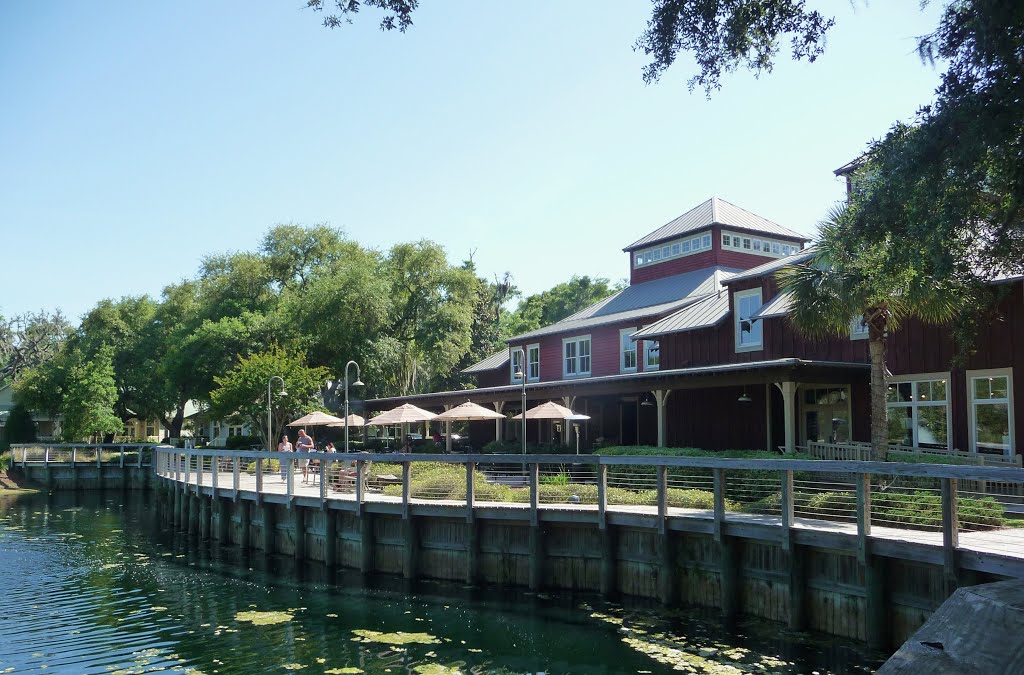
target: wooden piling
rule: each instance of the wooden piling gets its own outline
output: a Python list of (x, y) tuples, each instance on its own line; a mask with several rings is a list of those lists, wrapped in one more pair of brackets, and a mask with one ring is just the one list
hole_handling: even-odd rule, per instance
[(404, 549), (403, 564), (403, 575), (406, 580), (413, 580), (417, 577), (419, 552), (418, 531), (415, 518), (409, 517), (403, 520)]
[(305, 558), (306, 539), (305, 532), (305, 520), (304, 516), (306, 508), (291, 506), (292, 516), (292, 527), (294, 535), (294, 556), (295, 560), (301, 560)]
[(337, 543), (338, 535), (337, 531), (338, 515), (338, 511), (331, 509), (325, 509), (324, 514), (324, 563), (329, 569), (333, 569), (337, 564)]
[(364, 511), (359, 518), (360, 538), (360, 570), (364, 575), (373, 572), (374, 555), (373, 551), (374, 543), (374, 527), (373, 522), (374, 516)]

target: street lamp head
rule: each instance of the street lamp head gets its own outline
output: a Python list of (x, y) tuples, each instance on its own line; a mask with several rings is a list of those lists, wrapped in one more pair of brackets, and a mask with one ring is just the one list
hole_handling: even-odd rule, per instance
[(281, 389), (278, 393), (279, 393), (279, 396), (287, 396), (287, 392), (285, 389)]
[(518, 368), (514, 374), (514, 378), (516, 379), (520, 379), (524, 377), (524, 373), (519, 369)]
[(357, 377), (356, 381), (352, 383), (354, 387), (355, 386), (364, 386), (364, 383)]

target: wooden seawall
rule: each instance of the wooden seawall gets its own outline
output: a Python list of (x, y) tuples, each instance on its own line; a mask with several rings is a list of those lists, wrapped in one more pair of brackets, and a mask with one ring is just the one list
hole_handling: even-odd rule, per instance
[[(353, 493), (331, 494), (323, 485), (301, 486), (258, 468), (254, 476), (239, 470), (239, 462), (257, 457), (251, 453), (159, 450), (155, 463), (163, 511), (168, 522), (194, 536), (275, 554), (377, 573), (479, 584), (493, 584), (655, 598), (667, 605), (690, 604), (719, 607), (728, 619), (743, 613), (777, 621), (794, 629), (810, 629), (862, 640), (882, 649), (899, 645), (959, 586), (1024, 576), (1024, 538), (1014, 530), (960, 533), (956, 516), (957, 480), (1024, 481), (1024, 470), (932, 465), (892, 465), (870, 462), (817, 462), (786, 460), (719, 460), (645, 457), (580, 459), (598, 467), (598, 504), (539, 504), (537, 467), (544, 463), (568, 461), (566, 457), (507, 458), (521, 463), (529, 471), (530, 503), (479, 502), (474, 498), (473, 470), (477, 462), (497, 462), (495, 456), (360, 456), (359, 471), (370, 460), (403, 463), (402, 496), (368, 493), (359, 480)], [(940, 533), (872, 526), (870, 480), (858, 481), (857, 522), (818, 521), (794, 517), (791, 486), (793, 470), (870, 475), (876, 471), (933, 477), (943, 481), (944, 529)], [(779, 469), (784, 501), (781, 516), (727, 512), (724, 497), (727, 471)], [(659, 498), (656, 506), (608, 505), (605, 462), (657, 464)], [(423, 460), (465, 464), (468, 486), (464, 500), (415, 499), (409, 495), (411, 465)], [(714, 509), (671, 508), (665, 496), (667, 466), (694, 466), (714, 469)], [(294, 456), (261, 453), (291, 463)]]

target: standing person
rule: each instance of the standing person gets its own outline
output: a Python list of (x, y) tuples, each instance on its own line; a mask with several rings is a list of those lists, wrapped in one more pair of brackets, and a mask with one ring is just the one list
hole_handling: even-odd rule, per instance
[[(311, 452), (315, 450), (315, 445), (311, 436), (307, 435), (304, 429), (299, 431), (299, 436), (295, 445), (295, 451), (305, 453)], [(309, 460), (305, 458), (299, 460), (299, 465), (301, 466), (303, 475), (303, 483), (307, 483), (308, 473), (308, 466)]]
[[(293, 447), (287, 435), (283, 435), (281, 441), (277, 447), (278, 452), (293, 452)], [(282, 482), (286, 481), (287, 465), (287, 461), (283, 459), (280, 462), (280, 473)]]

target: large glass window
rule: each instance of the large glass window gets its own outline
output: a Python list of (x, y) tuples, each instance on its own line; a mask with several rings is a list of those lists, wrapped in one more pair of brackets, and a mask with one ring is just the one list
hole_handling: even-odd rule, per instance
[(634, 266), (639, 267), (693, 254), (711, 249), (711, 234), (704, 234), (684, 239), (679, 239), (650, 248), (636, 251), (634, 255)]
[(933, 376), (915, 376), (890, 380), (887, 391), (888, 439), (890, 443), (916, 447), (946, 449), (950, 448), (949, 422), (948, 377), (944, 374)]
[(564, 366), (563, 375), (569, 377), (589, 375), (591, 371), (591, 344), (590, 335), (563, 339)]
[(753, 351), (762, 348), (762, 320), (752, 318), (753, 314), (761, 307), (761, 289), (754, 289), (750, 290), (734, 293), (735, 334), (736, 351)]
[(528, 370), (527, 375), (529, 381), (539, 381), (540, 355), (539, 343), (527, 346), (527, 354)]
[(1015, 451), (1013, 442), (1012, 373), (1010, 369), (986, 371), (968, 371), (968, 392), (970, 400), (971, 433), (972, 451), (986, 454), (1013, 455)]
[(801, 402), (804, 438), (809, 442), (842, 443), (850, 440), (850, 413), (849, 388), (844, 386), (800, 388), (804, 395)]
[(637, 330), (634, 328), (620, 329), (620, 372), (635, 372), (637, 368), (637, 347), (636, 342), (629, 336)]

